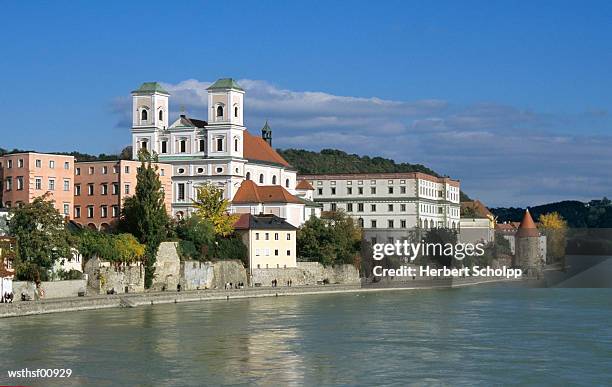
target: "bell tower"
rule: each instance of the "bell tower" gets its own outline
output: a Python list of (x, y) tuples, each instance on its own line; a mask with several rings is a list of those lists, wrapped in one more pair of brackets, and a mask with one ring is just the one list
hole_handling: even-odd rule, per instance
[(267, 119), (265, 123), (265, 124), (261, 131), (262, 131), (262, 139), (264, 139), (271, 147), (272, 145), (272, 131), (269, 125)]
[(153, 151), (159, 153), (158, 145), (158, 140), (159, 132), (168, 128), (169, 102), (169, 93), (157, 82), (145, 82), (136, 90), (132, 91), (133, 108), (132, 113), (133, 117), (132, 130), (133, 159), (137, 159), (138, 151), (143, 148), (149, 151)]
[(208, 112), (207, 139), (209, 144), (211, 144), (210, 151), (212, 156), (227, 157), (227, 156), (241, 158), (243, 157), (243, 141), (244, 137), (243, 112), (244, 91), (233, 78), (222, 78), (213, 83), (208, 89)]

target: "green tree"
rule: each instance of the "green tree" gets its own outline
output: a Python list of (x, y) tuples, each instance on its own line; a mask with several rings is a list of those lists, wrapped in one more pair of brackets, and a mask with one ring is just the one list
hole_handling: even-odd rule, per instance
[(353, 219), (340, 210), (336, 212), (326, 212), (323, 218), (312, 217), (297, 231), (297, 246), (298, 256), (302, 259), (319, 262), (326, 266), (337, 264), (356, 264), (357, 262), (361, 245), (361, 230), (355, 223)]
[(63, 216), (54, 208), (53, 201), (49, 199), (48, 194), (36, 198), (30, 203), (11, 209), (12, 216), (9, 222), (9, 233), (18, 239), (18, 258), (16, 264), (16, 274), (18, 278), (28, 280), (37, 281), (42, 278), (46, 278), (47, 272), (59, 258), (68, 257), (71, 253), (71, 242), (70, 233), (66, 230)]
[(120, 223), (120, 229), (131, 233), (142, 243), (146, 246), (145, 253), (145, 287), (150, 288), (155, 274), (155, 263), (157, 251), (160, 244), (166, 236), (169, 225), (169, 220), (164, 203), (164, 195), (157, 171), (158, 167), (152, 163), (157, 161), (155, 156), (143, 151), (138, 154), (142, 166), (138, 168), (136, 192), (134, 196), (130, 197), (125, 201)]
[(207, 183), (197, 188), (196, 200), (193, 200), (193, 203), (196, 208), (196, 212), (199, 217), (212, 223), (216, 235), (224, 236), (228, 236), (232, 234), (234, 229), (233, 226), (239, 216), (236, 214), (230, 215), (228, 210), (230, 205), (229, 201), (223, 198), (223, 190), (209, 183)]
[(208, 255), (210, 248), (214, 243), (215, 237), (214, 227), (210, 221), (202, 218), (196, 213), (178, 222), (176, 229), (176, 236), (182, 240), (179, 244), (181, 255), (183, 257), (188, 257), (199, 260), (204, 260)]

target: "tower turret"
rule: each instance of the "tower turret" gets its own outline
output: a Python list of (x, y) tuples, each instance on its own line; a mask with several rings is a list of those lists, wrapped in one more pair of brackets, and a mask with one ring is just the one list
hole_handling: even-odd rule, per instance
[(541, 256), (539, 244), (540, 244), (540, 234), (530, 214), (529, 210), (526, 211), (515, 236), (516, 253), (515, 258), (515, 265), (523, 269), (529, 276), (537, 275), (540, 273), (543, 267), (543, 257)]
[(144, 148), (148, 151), (154, 151), (159, 153), (158, 144), (158, 139), (160, 131), (167, 129), (168, 125), (169, 103), (169, 93), (157, 82), (145, 82), (136, 90), (132, 91), (133, 108), (132, 112), (133, 116), (132, 135), (133, 159), (137, 159), (137, 155), (139, 150)]
[(269, 125), (267, 119), (264, 126), (262, 129), (262, 137), (271, 147), (272, 145), (272, 131)]

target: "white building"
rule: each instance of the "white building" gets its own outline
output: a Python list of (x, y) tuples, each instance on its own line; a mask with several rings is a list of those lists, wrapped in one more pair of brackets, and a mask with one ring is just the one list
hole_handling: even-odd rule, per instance
[(305, 175), (298, 177), (311, 183), (314, 188), (313, 201), (323, 204), (323, 211), (343, 210), (358, 221), (359, 225), (365, 229), (406, 229), (418, 227), (425, 229), (445, 227), (455, 229), (459, 228), (460, 214), (460, 181), (447, 178), (440, 178), (422, 173), (371, 173), (369, 174), (349, 174)]
[[(190, 214), (193, 210), (192, 201), (196, 196), (197, 187), (207, 182), (214, 184), (223, 189), (225, 198), (231, 201), (244, 180), (251, 180), (258, 186), (281, 186), (291, 195), (296, 195), (296, 172), (271, 146), (272, 138), (271, 131), (267, 123), (262, 130), (262, 137), (255, 136), (248, 132), (243, 122), (244, 91), (232, 78), (224, 78), (217, 81), (208, 88), (208, 121), (190, 118), (183, 114), (170, 125), (168, 120), (169, 104), (169, 94), (156, 82), (145, 82), (139, 89), (132, 92), (133, 107), (132, 143), (134, 151), (133, 158), (137, 159), (138, 151), (143, 148), (157, 153), (161, 162), (171, 164), (173, 168), (172, 211), (174, 216), (180, 217)], [(295, 205), (300, 207), (301, 212), (305, 212), (305, 203)], [(230, 211), (235, 211), (236, 207), (232, 206)]]

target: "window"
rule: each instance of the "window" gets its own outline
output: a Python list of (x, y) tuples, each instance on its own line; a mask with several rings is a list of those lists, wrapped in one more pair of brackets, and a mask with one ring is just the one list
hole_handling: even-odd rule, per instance
[(347, 190), (347, 195), (352, 195), (352, 187), (348, 187)]
[(377, 226), (377, 221), (375, 220), (371, 220), (371, 228), (376, 228)]
[(81, 171), (80, 167), (77, 167), (75, 170), (75, 175), (77, 175), (77, 176), (81, 175)]
[(177, 196), (178, 200), (185, 200), (185, 184), (183, 183), (179, 183), (177, 186)]
[(372, 204), (371, 207), (371, 212), (376, 212), (376, 204)]
[(108, 186), (105, 182), (104, 184), (101, 184), (101, 194), (103, 195), (107, 195), (108, 193)]
[(147, 141), (145, 140), (141, 142), (141, 149), (147, 150)]
[(363, 187), (358, 187), (358, 193), (359, 195), (363, 195)]
[(279, 233), (275, 233), (274, 236), (274, 240), (279, 240)]
[(75, 184), (74, 187), (75, 196), (80, 196), (81, 194), (81, 185), (79, 184)]
[(250, 172), (247, 172), (246, 175), (246, 180), (250, 180), (251, 179), (251, 175)]
[(388, 220), (388, 228), (394, 228), (394, 221), (392, 220)]
[(221, 167), (217, 167), (216, 170), (217, 173), (221, 173), (223, 172), (223, 168)]
[(362, 203), (358, 203), (358, 212), (363, 212), (364, 210), (364, 204)]
[(274, 255), (277, 256), (279, 255), (279, 250), (277, 249), (274, 250)]
[(330, 203), (330, 207), (331, 211), (336, 211), (337, 209), (337, 204), (335, 203)]
[(88, 183), (88, 195), (90, 196), (94, 195), (94, 185), (90, 183), (89, 185)]
[(353, 210), (353, 204), (351, 203), (347, 203), (347, 212), (352, 212)]
[(394, 192), (394, 187), (388, 187), (388, 192), (389, 194), (393, 194)]
[(49, 168), (53, 168), (51, 169), (55, 168), (55, 162), (54, 160), (50, 160), (49, 163)]
[(38, 177), (36, 178), (35, 179), (35, 189), (37, 190), (41, 190), (42, 188), (42, 178)]
[(18, 164), (17, 162), (18, 168), (23, 168), (24, 164), (24, 160), (22, 159), (18, 159)]
[(36, 161), (35, 159), (35, 164), (36, 168), (40, 168), (42, 167), (42, 163), (41, 160), (37, 159)]
[(400, 211), (405, 212), (406, 210), (406, 204), (401, 204), (400, 207)]
[(70, 191), (70, 180), (66, 179), (64, 179), (63, 182), (63, 190), (67, 192)]
[(392, 204), (388, 204), (388, 212), (393, 212), (394, 210), (394, 205)]
[(129, 166), (125, 166), (124, 170), (126, 174), (129, 174), (130, 172), (130, 168)]
[(185, 169), (183, 168), (178, 168), (177, 173), (179, 174), (183, 174), (185, 173)]
[(185, 153), (186, 151), (186, 141), (187, 140), (183, 139), (179, 141), (179, 152), (181, 153)]
[(112, 216), (113, 218), (117, 218), (119, 215), (119, 206), (115, 205), (113, 205), (112, 208)]
[(10, 168), (8, 169), (12, 168), (12, 162), (13, 164), (12, 160), (8, 159), (10, 160), (7, 160), (7, 168)]
[(163, 119), (163, 111), (161, 110), (160, 109), (159, 114), (158, 116), (160, 121), (164, 120)]
[(167, 142), (168, 141), (165, 140), (161, 141), (161, 153), (165, 154), (166, 152), (167, 154)]
[(406, 228), (406, 220), (401, 220), (400, 223), (400, 227), (402, 228)]
[(65, 170), (69, 170), (70, 169), (70, 165), (69, 162), (64, 162), (64, 168)]
[(291, 240), (291, 235), (292, 234), (288, 233), (286, 235), (286, 240)]
[(238, 141), (237, 137), (234, 141), (234, 147), (236, 152), (238, 152)]
[(146, 121), (148, 118), (148, 113), (146, 109), (142, 109), (141, 114), (141, 119), (142, 121)]
[(94, 174), (94, 167), (89, 167), (89, 173), (90, 175)]
[(260, 174), (259, 181), (260, 184), (263, 184), (264, 182), (264, 175), (262, 174)]
[(64, 203), (63, 206), (63, 213), (65, 216), (69, 216), (70, 207), (68, 203)]
[(6, 180), (6, 191), (11, 191), (12, 189), (12, 179), (11, 177), (7, 177)]
[(400, 188), (400, 192), (401, 194), (405, 194), (406, 192), (406, 188), (405, 186), (401, 186)]
[(119, 183), (113, 183), (112, 186), (112, 195), (118, 195), (119, 193)]
[(54, 191), (55, 189), (55, 179), (49, 179), (48, 184), (48, 186), (50, 191)]
[(336, 195), (336, 189), (337, 188), (333, 187), (331, 189), (331, 195)]
[(223, 138), (217, 138), (216, 143), (217, 145), (216, 150), (219, 152), (223, 151)]
[(323, 189), (322, 188), (318, 188), (318, 195), (323, 195)]
[(81, 214), (81, 210), (80, 206), (75, 206), (74, 209), (74, 217), (76, 218), (80, 218)]
[(234, 107), (234, 116), (237, 117), (238, 117), (238, 107)]
[(255, 233), (255, 240), (259, 240), (259, 233)]
[(108, 215), (108, 209), (106, 205), (102, 205), (104, 206), (101, 206), (101, 216), (102, 218), (106, 218)]
[(199, 174), (203, 174), (204, 172), (204, 168), (200, 167), (198, 168), (197, 169), (197, 173)]
[(265, 240), (269, 240), (269, 233), (265, 233)]
[(124, 189), (124, 194), (128, 194), (129, 196), (130, 192), (130, 184), (125, 184)]
[(290, 185), (290, 180), (288, 179), (286, 179), (285, 185), (288, 189)]
[(273, 176), (272, 179), (272, 184), (275, 185), (276, 185), (276, 176)]
[(199, 142), (199, 152), (205, 152), (206, 147), (205, 142), (205, 140), (204, 139), (200, 139)]
[(371, 187), (371, 194), (375, 195), (376, 193), (376, 187)]
[(216, 116), (219, 117), (223, 117), (223, 108), (222, 106), (218, 106), (216, 110)]
[(120, 166), (116, 165), (114, 166), (113, 167), (113, 173), (115, 174), (119, 173), (119, 167)]
[(94, 212), (94, 207), (92, 206), (88, 206), (87, 209), (87, 218), (93, 218)]

